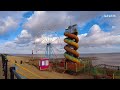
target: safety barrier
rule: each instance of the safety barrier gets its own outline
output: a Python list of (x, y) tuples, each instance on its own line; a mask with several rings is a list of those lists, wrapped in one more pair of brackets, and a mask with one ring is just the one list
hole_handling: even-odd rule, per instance
[(22, 79), (22, 77), (16, 72), (15, 67), (10, 67), (10, 79), (14, 79), (14, 77), (15, 75), (17, 79)]

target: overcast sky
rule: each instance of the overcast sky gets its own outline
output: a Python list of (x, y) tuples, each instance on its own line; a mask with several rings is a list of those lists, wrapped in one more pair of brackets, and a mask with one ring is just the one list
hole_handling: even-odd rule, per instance
[(120, 12), (118, 11), (0, 11), (0, 44), (1, 50), (0, 48), (0, 53), (25, 54), (31, 54), (33, 49), (34, 51), (38, 49), (37, 53), (45, 53), (46, 48), (46, 44), (49, 42), (53, 45), (54, 53), (58, 54), (59, 53), (63, 53), (65, 52), (63, 48), (64, 48), (65, 43), (63, 41), (65, 37), (63, 36), (66, 27), (71, 24), (78, 24), (79, 40), (80, 38), (78, 52), (81, 53), (103, 53), (120, 52)]

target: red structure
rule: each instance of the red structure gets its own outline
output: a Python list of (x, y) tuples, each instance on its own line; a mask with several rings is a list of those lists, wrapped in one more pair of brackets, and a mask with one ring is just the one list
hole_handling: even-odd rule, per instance
[(49, 68), (49, 59), (47, 58), (41, 58), (39, 61), (39, 69), (41, 70), (45, 70)]

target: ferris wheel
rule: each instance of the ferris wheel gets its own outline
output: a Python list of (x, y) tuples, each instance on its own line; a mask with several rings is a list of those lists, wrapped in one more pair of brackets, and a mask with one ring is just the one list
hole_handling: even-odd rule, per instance
[(41, 32), (38, 33), (35, 38), (34, 43), (34, 50), (36, 53), (36, 54), (40, 55), (38, 54), (43, 54), (42, 58), (43, 57), (45, 57), (50, 59), (54, 59), (59, 57), (58, 54), (62, 54), (60, 53), (64, 52), (64, 48), (63, 41), (64, 38), (61, 38), (58, 32), (57, 32), (53, 30), (53, 32), (49, 27), (47, 30), (45, 29), (40, 30), (42, 31), (42, 35)]

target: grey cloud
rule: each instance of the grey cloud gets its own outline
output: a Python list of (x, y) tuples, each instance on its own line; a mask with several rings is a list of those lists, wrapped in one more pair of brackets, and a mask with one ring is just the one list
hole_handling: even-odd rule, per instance
[(3, 18), (8, 17), (6, 16), (16, 17), (14, 18), (18, 17), (20, 17), (18, 18), (22, 17), (22, 15), (26, 12), (28, 11), (0, 11), (0, 17)]
[(41, 34), (47, 31), (56, 31), (60, 29), (65, 29), (69, 24), (70, 26), (70, 17), (71, 19), (71, 24), (75, 24), (76, 22), (81, 28), (85, 23), (86, 22), (87, 22), (93, 19), (94, 18), (99, 17), (97, 16), (102, 16), (107, 13), (114, 13), (116, 12), (106, 11), (44, 11), (40, 12), (36, 11), (28, 20), (28, 21), (24, 26), (24, 28), (30, 31), (31, 31), (31, 32), (33, 35), (34, 36), (39, 32)]
[(15, 40), (14, 42), (18, 44), (27, 44), (31, 42), (32, 38), (31, 34), (26, 31), (28, 30), (22, 30), (20, 34), (19, 36), (18, 34), (18, 36)]
[(18, 21), (17, 23), (14, 18), (8, 16), (6, 19), (1, 19), (0, 22), (0, 35), (4, 35), (5, 34), (12, 29), (14, 30), (17, 26), (18, 24), (17, 25)]
[(90, 30), (88, 34), (83, 35), (79, 35), (80, 40), (79, 45), (82, 47), (96, 47), (109, 46), (109, 45), (111, 46), (114, 45), (112, 46), (116, 45), (119, 45), (120, 43), (120, 35), (113, 35), (109, 32), (105, 32), (100, 29), (99, 25), (93, 25)]
[[(80, 41), (79, 43), (80, 47), (80, 51), (85, 52), (95, 52), (93, 51), (100, 52), (104, 52), (104, 50), (112, 51), (111, 49), (114, 49), (116, 47), (112, 48), (105, 49), (105, 47), (111, 47), (109, 46), (119, 45), (120, 43), (120, 36), (116, 34), (120, 32), (119, 30), (120, 26), (119, 24), (120, 12), (104, 11), (48, 11), (50, 12), (46, 11), (48, 12), (42, 12), (42, 14), (36, 12), (29, 18), (27, 23), (24, 26), (24, 30), (25, 28), (28, 33), (29, 31), (29, 35), (28, 36), (20, 34), (15, 41), (16, 44), (19, 44), (19, 49), (25, 47), (27, 53), (28, 48), (27, 50), (28, 45), (30, 50), (32, 47), (31, 41), (33, 43), (36, 36), (41, 37), (42, 34), (47, 32), (50, 31), (56, 31), (61, 29), (65, 29), (66, 27), (70, 22), (70, 21), (67, 19), (71, 17), (71, 22), (72, 24), (76, 23), (80, 26), (84, 25), (87, 22), (98, 16), (100, 16), (106, 14), (115, 14), (116, 16), (116, 18), (104, 18), (99, 22), (103, 23), (105, 21), (110, 21), (111, 26), (112, 25), (115, 25), (115, 29), (114, 27), (110, 33), (102, 31), (100, 27), (98, 25), (95, 30), (95, 27), (93, 27), (91, 28), (88, 34), (79, 35)], [(56, 47), (61, 48), (61, 47), (56, 44)], [(5, 23), (1, 22), (0, 21), (1, 25), (5, 25), (3, 24)], [(43, 48), (42, 46), (38, 47), (39, 48)], [(61, 43), (64, 43), (63, 45), (66, 43), (63, 42)], [(63, 40), (62, 38), (61, 40)], [(28, 44), (29, 42), (29, 46)], [(117, 50), (116, 48), (115, 50)], [(22, 52), (21, 50), (20, 52)], [(30, 47), (31, 45), (31, 48)]]

